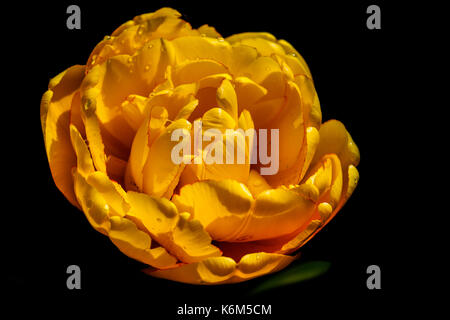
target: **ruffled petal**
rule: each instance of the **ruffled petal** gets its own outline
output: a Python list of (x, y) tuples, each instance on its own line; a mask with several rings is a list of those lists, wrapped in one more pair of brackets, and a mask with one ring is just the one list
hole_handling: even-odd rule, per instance
[(109, 237), (114, 244), (118, 247), (120, 251), (129, 257), (147, 264), (155, 268), (163, 269), (173, 267), (177, 264), (177, 259), (171, 255), (162, 247), (151, 248), (151, 237), (146, 233), (138, 229), (136, 225), (131, 220), (117, 216), (110, 217), (110, 224)]
[(110, 222), (109, 218), (110, 207), (100, 193), (92, 186), (88, 183), (85, 177), (76, 170), (74, 170), (74, 188), (77, 199), (87, 219), (94, 229), (106, 235), (108, 234), (110, 227)]
[(233, 259), (226, 257), (219, 257), (209, 258), (197, 263), (181, 265), (175, 268), (164, 270), (159, 270), (155, 271), (148, 269), (144, 271), (155, 277), (181, 282), (193, 284), (216, 284), (235, 283), (240, 282), (266, 274), (278, 271), (284, 268), (297, 258), (279, 254), (273, 254), (260, 252), (246, 255), (237, 264)]
[(272, 189), (262, 192), (257, 196), (251, 213), (245, 223), (238, 232), (233, 235), (233, 238), (228, 238), (227, 241), (234, 242), (243, 242), (275, 238), (290, 234), (304, 225), (309, 221), (313, 214), (315, 209), (315, 203), (312, 201), (293, 191), (282, 188)]
[(76, 166), (76, 158), (75, 153), (72, 147), (69, 128), (70, 120), (70, 112), (73, 98), (83, 80), (85, 67), (77, 65), (64, 71), (50, 81), (49, 86), (49, 90), (42, 96), (40, 111), (42, 127), (47, 155), (51, 172), (55, 183), (59, 189), (64, 195), (73, 205), (78, 206), (73, 188), (73, 178), (71, 172), (72, 167)]
[(184, 119), (180, 119), (175, 121), (166, 128), (153, 143), (149, 150), (146, 162), (143, 168), (143, 192), (153, 196), (171, 198), (174, 189), (184, 168), (185, 164), (183, 163), (175, 163), (172, 158), (172, 149), (180, 142), (172, 140), (172, 133), (176, 130), (185, 130), (190, 133), (191, 127), (191, 123)]
[(169, 200), (154, 198), (144, 194), (132, 192), (128, 192), (128, 197), (131, 205), (131, 209), (128, 213), (127, 217), (136, 222), (140, 229), (147, 230), (152, 237), (171, 253), (184, 262), (193, 262), (201, 260), (208, 257), (221, 255), (220, 250), (211, 244), (211, 239), (197, 219), (188, 220), (186, 215), (179, 215), (176, 207)]
[(174, 195), (172, 202), (177, 206), (179, 211), (184, 211), (188, 212), (205, 227), (205, 229), (211, 236), (214, 240), (225, 240), (242, 226), (247, 217), (253, 202), (252, 196), (245, 185), (236, 181), (230, 180), (217, 181), (209, 180), (195, 183), (191, 185), (187, 185), (180, 189), (180, 195)]
[(77, 164), (76, 166), (78, 170), (82, 175), (86, 176), (89, 174), (94, 172), (95, 170), (90, 152), (84, 140), (78, 130), (74, 125), (70, 125), (70, 135), (73, 148), (76, 154)]

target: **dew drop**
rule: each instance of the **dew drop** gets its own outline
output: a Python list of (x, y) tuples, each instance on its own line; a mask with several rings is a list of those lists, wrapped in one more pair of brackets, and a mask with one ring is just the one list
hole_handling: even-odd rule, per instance
[(147, 65), (144, 67), (145, 71), (149, 71), (150, 70), (150, 66), (148, 65)]
[(111, 39), (111, 36), (107, 35), (108, 36), (105, 36), (103, 40), (107, 40), (106, 41)]

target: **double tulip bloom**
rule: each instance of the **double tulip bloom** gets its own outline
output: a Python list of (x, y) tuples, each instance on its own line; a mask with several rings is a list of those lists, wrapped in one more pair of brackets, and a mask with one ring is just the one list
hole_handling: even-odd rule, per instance
[[(57, 186), (71, 203), (82, 210), (93, 227), (108, 237), (125, 255), (149, 265), (146, 272), (153, 276), (182, 282), (198, 284), (217, 284), (243, 281), (282, 269), (299, 256), (294, 253), (333, 218), (354, 191), (358, 180), (359, 151), (343, 124), (335, 119), (322, 123), (321, 111), (311, 74), (303, 58), (290, 44), (267, 33), (243, 33), (224, 38), (207, 24), (195, 30), (174, 9), (164, 8), (155, 12), (138, 16), (122, 25), (94, 48), (86, 64), (72, 66), (51, 80), (41, 102), (41, 121), (46, 150), (53, 178)], [(278, 141), (272, 141), (268, 133), (268, 151), (272, 142), (278, 145), (278, 169), (275, 174), (262, 175), (261, 171), (268, 163), (250, 163), (251, 149), (248, 136), (244, 137), (244, 163), (214, 163), (202, 161), (171, 161), (172, 150), (179, 142), (173, 140), (173, 133), (178, 129), (193, 133), (195, 120), (201, 120), (203, 132), (211, 128), (240, 135), (246, 129), (278, 130)], [(202, 158), (210, 141), (195, 151)], [(226, 144), (225, 139), (214, 143)]]

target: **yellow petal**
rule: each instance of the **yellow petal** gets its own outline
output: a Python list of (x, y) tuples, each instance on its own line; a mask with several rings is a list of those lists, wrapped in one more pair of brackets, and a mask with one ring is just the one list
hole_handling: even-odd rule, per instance
[(226, 257), (215, 257), (206, 259), (200, 262), (189, 264), (181, 265), (175, 268), (164, 270), (153, 271), (149, 269), (145, 271), (150, 275), (160, 278), (181, 282), (193, 284), (213, 284), (236, 283), (260, 276), (266, 274), (278, 271), (284, 268), (297, 258), (278, 254), (271, 254), (261, 252), (247, 255), (243, 257), (237, 265), (233, 259)]
[(308, 222), (314, 213), (315, 206), (314, 202), (292, 191), (281, 188), (269, 190), (262, 192), (256, 197), (253, 209), (244, 226), (231, 237), (227, 238), (227, 241), (236, 242), (243, 242), (275, 238), (290, 234)]
[[(216, 180), (227, 179), (233, 179), (242, 182), (247, 182), (250, 165), (248, 148), (249, 138), (245, 131), (239, 130), (234, 130), (236, 126), (236, 121), (230, 116), (228, 112), (220, 108), (213, 108), (206, 112), (202, 119), (203, 141), (201, 150), (199, 143), (197, 152), (193, 155), (197, 157), (192, 164), (188, 164), (190, 172), (195, 174), (198, 180), (203, 180), (212, 179)], [(251, 117), (248, 113), (246, 122), (246, 126), (252, 126)], [(210, 142), (204, 139), (209, 136)]]
[(246, 218), (252, 205), (253, 199), (245, 185), (232, 180), (228, 180), (216, 181), (211, 180), (207, 181), (202, 181), (182, 187), (179, 195), (174, 195), (173, 200), (179, 211), (185, 211), (191, 213), (194, 219), (199, 220), (214, 240), (222, 240), (226, 239), (235, 232), (242, 225)]
[(127, 165), (127, 161), (125, 161), (110, 154), (107, 158), (106, 163), (106, 167), (108, 176), (113, 180), (119, 183), (119, 184), (123, 184)]
[(176, 130), (191, 130), (191, 125), (186, 119), (180, 119), (175, 121), (166, 128), (153, 143), (149, 150), (146, 162), (143, 169), (143, 191), (148, 194), (153, 196), (170, 198), (174, 189), (178, 182), (181, 173), (184, 168), (184, 163), (178, 164), (174, 163), (172, 159), (172, 149), (180, 142), (176, 141), (172, 141), (172, 133)]
[(90, 174), (87, 178), (87, 182), (99, 192), (106, 202), (110, 208), (110, 214), (116, 214), (121, 216), (125, 216), (128, 211), (130, 207), (128, 202), (126, 193), (119, 184), (115, 182), (110, 180), (106, 174), (102, 172), (97, 171)]
[(220, 38), (221, 36), (214, 27), (207, 25), (202, 25), (197, 29), (199, 33), (203, 36), (214, 38)]
[(249, 190), (255, 198), (258, 194), (259, 194), (270, 189), (271, 189), (271, 187), (267, 182), (264, 177), (259, 174), (256, 170), (251, 170), (249, 176), (247, 184)]
[(167, 89), (154, 93), (150, 94), (146, 107), (147, 111), (151, 109), (156, 106), (163, 107), (167, 110), (168, 114), (168, 119), (174, 120), (183, 107), (195, 100), (196, 100), (195, 95), (197, 91), (197, 84), (184, 84), (172, 89)]
[(236, 270), (234, 279), (232, 279), (232, 282), (239, 282), (245, 280), (251, 279), (262, 275), (272, 273), (281, 270), (287, 266), (297, 258), (295, 257), (278, 254), (261, 252), (257, 253), (248, 254), (241, 258)]
[(311, 168), (305, 179), (304, 183), (315, 185), (319, 191), (319, 197), (318, 201), (323, 202), (328, 202), (335, 209), (341, 198), (343, 183), (341, 163), (338, 157), (334, 154), (330, 154), (322, 157), (322, 158), (315, 166)]
[(102, 137), (100, 124), (98, 118), (96, 114), (96, 101), (90, 98), (92, 92), (88, 91), (83, 97), (82, 104), (82, 116), (85, 127), (87, 140), (88, 140), (89, 148), (95, 166), (97, 170), (102, 172), (106, 172), (106, 159), (105, 148)]
[(167, 120), (168, 114), (166, 109), (161, 107), (153, 107), (147, 119), (145, 119), (135, 136), (132, 145), (125, 180), (132, 184), (135, 184), (139, 191), (143, 189), (143, 171), (151, 145), (165, 129), (164, 126)]
[[(300, 93), (296, 84), (292, 82), (288, 82), (287, 101), (284, 107), (285, 112), (281, 112), (277, 118), (270, 123), (270, 129), (279, 129), (279, 153), (279, 170), (277, 174), (273, 175), (267, 175), (266, 180), (273, 186), (278, 186), (284, 182), (283, 176), (286, 176), (286, 171), (290, 172), (290, 170), (294, 167), (298, 177), (301, 173), (301, 167), (302, 153), (307, 149), (303, 148), (305, 144), (306, 129), (304, 125), (303, 113)], [(290, 183), (296, 183), (299, 181), (294, 181)], [(271, 137), (269, 133), (267, 137)]]
[(145, 116), (144, 114), (147, 101), (148, 98), (133, 94), (128, 96), (126, 100), (122, 103), (123, 115), (128, 124), (132, 127), (134, 131), (138, 132), (137, 131), (144, 120)]
[(236, 93), (230, 81), (225, 79), (217, 90), (217, 102), (219, 106), (223, 109), (236, 121), (238, 120), (238, 111), (237, 98)]
[(218, 39), (205, 37), (188, 36), (178, 38), (171, 41), (175, 52), (175, 64), (180, 64), (188, 60), (206, 59), (218, 62), (227, 66), (229, 63), (231, 56), (231, 47), (229, 43)]
[(136, 70), (136, 66), (133, 59), (127, 55), (120, 55), (108, 59), (106, 63), (97, 65), (89, 71), (84, 80), (82, 86), (82, 101), (95, 106), (95, 113), (104, 130), (115, 140), (108, 144), (105, 140), (105, 144), (109, 145), (120, 144), (122, 148), (126, 149), (130, 147), (135, 132), (125, 119), (121, 105), (127, 98), (131, 94), (147, 96), (149, 89), (146, 85), (140, 78), (135, 76)]
[(302, 101), (303, 106), (305, 115), (305, 122), (308, 126), (312, 126), (319, 129), (322, 120), (322, 116), (320, 104), (313, 82), (310, 78), (300, 75), (295, 78), (295, 82), (299, 88), (301, 93)]
[[(149, 92), (164, 80), (166, 75), (166, 70), (169, 65), (173, 65), (174, 59), (174, 51), (170, 42), (161, 38), (158, 38), (150, 41), (138, 51), (136, 53), (132, 58), (132, 59), (136, 73), (133, 78), (139, 79), (139, 83), (142, 83), (145, 92)], [(129, 66), (133, 68), (133, 65)]]
[(173, 232), (173, 244), (169, 247), (175, 254), (181, 260), (188, 263), (191, 263), (203, 260), (209, 257), (221, 256), (221, 251), (216, 247), (210, 244), (212, 240), (210, 236), (204, 229), (200, 222), (197, 220), (189, 220), (189, 214), (185, 215), (181, 214), (177, 224)]
[(177, 259), (169, 254), (163, 247), (151, 248), (151, 237), (146, 233), (138, 229), (134, 223), (128, 219), (117, 216), (110, 217), (110, 225), (109, 236), (111, 240), (119, 249), (122, 252), (126, 255), (132, 258), (147, 264), (155, 268), (163, 269), (175, 266), (177, 262)]
[(94, 66), (101, 63), (114, 56), (122, 54), (130, 54), (137, 51), (153, 40), (162, 38), (170, 40), (182, 36), (195, 35), (199, 35), (198, 31), (192, 29), (188, 23), (180, 19), (180, 13), (170, 8), (163, 8), (154, 12), (136, 16), (132, 21), (128, 21), (115, 30), (111, 35), (106, 37), (103, 41), (99, 43), (93, 51), (88, 61), (88, 66)]
[(76, 165), (76, 156), (71, 144), (69, 128), (70, 118), (70, 112), (73, 96), (77, 91), (84, 76), (84, 66), (77, 65), (72, 67), (61, 73), (50, 81), (49, 85), (49, 89), (42, 97), (40, 110), (42, 127), (47, 155), (52, 175), (56, 185), (63, 194), (73, 205), (78, 206), (73, 189), (73, 180), (71, 172), (71, 168)]
[(264, 99), (270, 99), (279, 98), (284, 96), (286, 87), (286, 83), (285, 76), (280, 67), (277, 61), (271, 57), (261, 56), (253, 61), (250, 65), (240, 71), (239, 76), (245, 76), (251, 79), (260, 85), (267, 89), (267, 94)]
[(185, 262), (192, 262), (201, 260), (207, 257), (218, 256), (221, 254), (220, 250), (211, 244), (211, 239), (202, 226), (197, 220), (188, 220), (185, 215), (179, 215), (176, 207), (169, 200), (154, 198), (144, 194), (132, 192), (128, 192), (128, 196), (131, 206), (128, 216), (131, 220), (135, 221), (140, 228), (147, 230), (156, 241), (181, 260)]
[(262, 98), (267, 94), (267, 89), (250, 79), (246, 77), (239, 77), (235, 79), (235, 89), (238, 101), (239, 111), (246, 109)]
[(94, 172), (95, 170), (91, 156), (88, 148), (84, 140), (81, 136), (77, 129), (74, 125), (70, 125), (70, 135), (72, 143), (73, 148), (76, 154), (77, 162), (76, 166), (81, 175), (87, 176), (89, 174)]
[(294, 74), (303, 74), (307, 76), (308, 78), (312, 79), (311, 73), (308, 66), (305, 61), (303, 57), (300, 54), (291, 44), (284, 40), (279, 40), (278, 42), (284, 49), (287, 55), (289, 55), (295, 58), (298, 62), (300, 66), (300, 69), (295, 68), (291, 67), (291, 68), (294, 72)]
[(240, 33), (232, 35), (226, 38), (227, 41), (233, 44), (247, 39), (263, 39), (269, 41), (276, 41), (276, 37), (271, 34), (266, 32), (242, 32), (244, 33)]
[(136, 222), (139, 228), (148, 231), (154, 239), (165, 247), (170, 239), (169, 235), (176, 226), (178, 219), (178, 211), (174, 204), (168, 200), (163, 198), (161, 199), (151, 197), (145, 194), (127, 191), (127, 194), (130, 205), (130, 209), (126, 216), (135, 222)]
[(236, 263), (233, 259), (225, 257), (212, 257), (196, 263), (187, 264), (183, 264), (171, 269), (154, 271), (150, 269), (143, 270), (148, 274), (158, 278), (162, 278), (174, 281), (192, 284), (214, 284), (223, 283), (230, 279), (234, 272), (236, 267)]
[(326, 154), (335, 153), (340, 159), (344, 168), (351, 164), (357, 166), (359, 162), (360, 156), (358, 148), (342, 123), (337, 120), (329, 120), (321, 125), (319, 132), (320, 136), (320, 142), (317, 148), (316, 153), (312, 161), (311, 166), (316, 163)]
[(203, 59), (201, 60), (188, 60), (180, 64), (175, 66), (172, 70), (172, 80), (175, 85), (190, 83), (196, 82), (205, 77), (217, 74), (229, 73), (223, 64), (220, 63), (213, 60)]
[(110, 227), (109, 215), (110, 207), (100, 193), (92, 186), (87, 182), (85, 177), (76, 170), (74, 170), (74, 188), (77, 199), (87, 219), (95, 230), (107, 235)]
[(312, 220), (304, 230), (300, 232), (292, 239), (284, 244), (278, 251), (278, 253), (286, 254), (292, 252), (296, 250), (305, 244), (308, 240), (312, 238), (316, 231), (320, 230), (319, 229), (322, 225), (322, 221), (320, 220)]
[(233, 44), (238, 43), (252, 47), (256, 48), (262, 56), (270, 56), (274, 54), (284, 54), (285, 52), (282, 46), (276, 42), (276, 38), (272, 35), (268, 33), (262, 32), (249, 32), (233, 35), (227, 38), (227, 42), (228, 41)]

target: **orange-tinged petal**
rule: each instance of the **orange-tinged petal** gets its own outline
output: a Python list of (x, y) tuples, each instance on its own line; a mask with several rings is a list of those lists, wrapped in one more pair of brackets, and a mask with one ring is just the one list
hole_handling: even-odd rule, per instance
[(143, 190), (143, 171), (151, 145), (165, 129), (164, 126), (168, 117), (167, 109), (156, 106), (151, 109), (149, 116), (144, 120), (134, 138), (131, 149), (125, 180), (128, 186), (135, 185), (139, 190)]
[(152, 197), (142, 193), (128, 191), (127, 194), (130, 205), (130, 209), (128, 212), (126, 217), (136, 222), (139, 228), (148, 231), (154, 239), (164, 246), (168, 243), (169, 235), (176, 225), (178, 220), (178, 213), (177, 209), (173, 203), (166, 199), (162, 198), (161, 199)]
[(194, 219), (199, 220), (214, 240), (224, 240), (236, 232), (246, 219), (252, 205), (253, 200), (252, 196), (245, 185), (233, 180), (225, 180), (219, 181), (209, 180), (195, 183), (191, 185), (185, 185), (180, 191), (180, 195), (174, 195), (173, 200), (179, 211), (185, 211), (191, 213)]
[(297, 258), (279, 254), (271, 254), (262, 252), (250, 254), (245, 256), (237, 264), (233, 259), (226, 257), (215, 257), (206, 259), (200, 262), (189, 264), (179, 265), (178, 267), (170, 269), (153, 271), (148, 269), (144, 270), (149, 274), (156, 277), (181, 282), (193, 284), (201, 284), (205, 285), (212, 284), (216, 284), (235, 283), (243, 281), (280, 270), (284, 268)]
[(210, 244), (212, 240), (210, 236), (204, 229), (200, 222), (197, 220), (189, 220), (189, 214), (180, 214), (178, 222), (173, 232), (173, 244), (169, 247), (175, 254), (181, 260), (188, 263), (191, 263), (203, 260), (209, 257), (221, 256), (221, 251), (216, 247)]
[[(286, 104), (283, 108), (284, 112), (280, 112), (278, 117), (270, 123), (270, 129), (279, 129), (279, 153), (279, 170), (277, 174), (267, 176), (266, 179), (272, 186), (276, 187), (286, 182), (284, 178), (287, 170), (290, 174), (290, 170), (294, 167), (298, 177), (301, 173), (302, 155), (307, 149), (302, 147), (305, 145), (306, 128), (304, 124), (303, 113), (300, 93), (296, 84), (292, 82), (288, 82), (287, 100)], [(299, 180), (290, 182), (291, 183), (297, 183)]]
[(234, 282), (238, 282), (246, 280), (260, 276), (266, 274), (275, 272), (280, 270), (284, 268), (296, 259), (296, 257), (279, 254), (260, 252), (256, 253), (248, 254), (241, 258), (240, 262), (238, 263), (237, 268), (234, 279), (230, 279)]
[(303, 146), (301, 147), (299, 156), (291, 167), (286, 170), (278, 172), (276, 175), (270, 176), (266, 176), (268, 182), (274, 186), (283, 185), (295, 185), (301, 181), (307, 171), (309, 167), (320, 139), (319, 133), (317, 129), (313, 127), (306, 128), (306, 136), (303, 142)]
[(127, 161), (125, 161), (110, 154), (107, 158), (106, 163), (106, 167), (108, 176), (113, 180), (118, 182), (119, 184), (123, 184), (127, 165)]
[(300, 74), (299, 76), (295, 77), (295, 81), (301, 93), (302, 101), (303, 106), (305, 115), (305, 122), (308, 126), (312, 126), (319, 130), (322, 120), (322, 116), (319, 99), (314, 86), (313, 81), (309, 78)]
[(259, 128), (264, 129), (269, 128), (276, 117), (284, 107), (286, 103), (286, 97), (281, 97), (267, 100), (263, 99), (258, 101), (251, 105), (247, 105), (245, 108), (251, 113), (253, 120), (255, 124), (255, 128)]
[(260, 85), (267, 89), (267, 94), (264, 99), (270, 99), (279, 98), (284, 96), (286, 87), (286, 83), (285, 76), (279, 65), (277, 61), (271, 57), (261, 56), (253, 61), (249, 66), (239, 72), (239, 76), (245, 76), (251, 79)]
[(279, 40), (278, 43), (282, 46), (286, 53), (286, 54), (296, 58), (300, 66), (300, 68), (298, 69), (291, 66), (291, 68), (294, 72), (295, 75), (299, 74), (303, 74), (307, 76), (308, 78), (312, 79), (311, 73), (308, 66), (305, 61), (303, 57), (300, 54), (291, 44), (284, 40)]
[(238, 101), (239, 111), (246, 109), (262, 98), (267, 94), (267, 89), (250, 79), (242, 76), (235, 79), (235, 89)]
[(324, 155), (334, 153), (339, 157), (342, 163), (342, 167), (345, 168), (352, 163), (356, 167), (359, 162), (360, 156), (358, 148), (343, 124), (337, 120), (329, 120), (321, 125), (319, 132), (320, 136), (320, 141), (313, 159), (311, 165), (313, 165), (319, 161)]
[(227, 73), (228, 71), (224, 65), (214, 60), (203, 59), (201, 60), (188, 60), (172, 68), (172, 80), (175, 85), (190, 83), (196, 82), (205, 77), (217, 74)]
[(133, 94), (128, 96), (126, 100), (121, 104), (123, 116), (127, 122), (132, 128), (133, 130), (137, 132), (145, 117), (144, 113), (148, 98)]
[(161, 38), (152, 40), (140, 49), (137, 53), (133, 55), (132, 60), (134, 63), (136, 74), (135, 78), (139, 79), (140, 83), (144, 84), (144, 88), (149, 92), (158, 84), (162, 83), (166, 75), (166, 70), (169, 65), (173, 65), (174, 55), (175, 54), (172, 46), (170, 42)]
[(322, 225), (322, 221), (320, 220), (312, 220), (304, 230), (299, 233), (292, 239), (284, 244), (278, 251), (278, 253), (281, 253), (286, 254), (292, 252), (296, 250), (305, 244), (315, 233)]
[(188, 104), (196, 100), (195, 95), (197, 91), (197, 84), (183, 84), (185, 85), (180, 85), (172, 89), (168, 89), (162, 90), (158, 92), (150, 94), (146, 107), (147, 112), (156, 106), (163, 107), (167, 110), (168, 114), (168, 119), (174, 120), (184, 107)]
[(71, 144), (69, 128), (70, 120), (70, 110), (74, 94), (77, 92), (84, 75), (84, 66), (76, 65), (64, 71), (50, 81), (49, 85), (49, 89), (42, 97), (40, 110), (42, 127), (47, 155), (53, 179), (58, 188), (73, 205), (78, 206), (73, 188), (73, 180), (71, 172), (72, 167), (76, 165), (76, 156)]
[(106, 202), (110, 208), (110, 214), (114, 214), (118, 215), (123, 216), (127, 213), (130, 207), (128, 202), (126, 193), (118, 183), (111, 181), (105, 173), (97, 171), (90, 174), (87, 178), (87, 182), (99, 192)]
[(163, 247), (151, 248), (151, 237), (146, 233), (138, 229), (135, 224), (131, 220), (117, 216), (110, 217), (110, 224), (109, 237), (114, 244), (118, 247), (121, 252), (130, 257), (156, 268), (162, 269), (172, 267), (176, 265), (177, 259), (169, 254)]
[(211, 244), (211, 239), (202, 226), (197, 220), (188, 220), (185, 214), (179, 215), (177, 209), (172, 202), (165, 199), (154, 198), (142, 193), (128, 192), (128, 196), (131, 206), (130, 210), (127, 217), (134, 221), (141, 228), (148, 231), (154, 239), (169, 251), (181, 260), (185, 262), (193, 262), (201, 260), (207, 257), (218, 256), (221, 254), (220, 250)]
[(256, 48), (262, 56), (270, 56), (273, 54), (286, 54), (282, 46), (276, 42), (276, 38), (272, 35), (268, 33), (262, 32), (248, 32), (244, 33), (233, 35), (227, 38), (227, 42), (228, 41), (233, 44), (238, 43), (252, 47)]
[(175, 10), (170, 8), (163, 8), (152, 13), (149, 13), (137, 16), (131, 21), (124, 23), (111, 34), (98, 44), (91, 54), (88, 61), (88, 66), (94, 66), (101, 63), (114, 56), (122, 54), (130, 54), (137, 51), (154, 39), (168, 39), (168, 40), (182, 36), (193, 35), (199, 35), (198, 30), (192, 30), (191, 26), (186, 22), (180, 19), (181, 14)]
[(109, 143), (105, 140), (105, 144), (112, 147), (116, 144), (120, 144), (123, 149), (128, 149), (131, 145), (135, 132), (125, 119), (121, 105), (127, 98), (130, 94), (134, 94), (144, 96), (148, 95), (149, 89), (143, 81), (135, 75), (136, 71), (136, 64), (132, 58), (128, 55), (118, 55), (109, 59), (104, 63), (96, 66), (89, 71), (84, 80), (82, 86), (82, 101), (91, 105), (95, 105), (95, 113), (99, 121), (104, 129), (114, 140)]
[[(233, 179), (243, 183), (247, 181), (250, 167), (248, 144), (249, 136), (244, 130), (235, 130), (238, 122), (228, 112), (221, 108), (212, 108), (203, 115), (202, 122), (202, 141), (201, 148), (199, 143), (198, 148), (194, 154), (194, 158), (193, 163), (187, 165), (190, 169), (189, 173), (194, 173), (198, 180), (203, 180), (212, 179), (216, 180), (227, 179)], [(250, 129), (252, 125), (251, 116), (246, 112), (245, 120), (240, 121)], [(194, 139), (196, 133), (194, 131)], [(195, 149), (195, 142), (193, 144)]]
[(216, 97), (218, 106), (223, 109), (236, 121), (238, 120), (238, 111), (237, 98), (236, 93), (230, 81), (225, 78), (217, 91)]
[(171, 41), (175, 52), (175, 64), (181, 64), (187, 60), (207, 59), (215, 61), (228, 66), (231, 59), (231, 47), (229, 43), (220, 39), (204, 37), (189, 36), (177, 38)]
[(269, 41), (276, 41), (276, 37), (271, 34), (267, 32), (242, 32), (244, 33), (240, 33), (232, 35), (226, 38), (227, 41), (233, 44), (247, 39), (251, 39), (258, 38), (263, 39)]
[(262, 192), (256, 197), (253, 209), (245, 224), (241, 229), (226, 241), (232, 242), (243, 242), (275, 238), (290, 234), (308, 222), (314, 213), (315, 206), (314, 202), (293, 191), (282, 188), (272, 189)]
[(231, 277), (234, 272), (236, 267), (236, 263), (233, 259), (225, 257), (211, 257), (197, 263), (185, 264), (180, 265), (175, 268), (164, 270), (156, 270), (156, 271), (149, 269), (143, 270), (148, 274), (158, 278), (162, 278), (174, 281), (192, 284), (213, 284), (224, 283)]
[(74, 188), (77, 199), (87, 219), (95, 230), (107, 235), (110, 227), (109, 215), (110, 207), (100, 193), (92, 186), (87, 182), (85, 177), (76, 170), (73, 171), (74, 178)]
[(91, 156), (88, 148), (84, 140), (81, 135), (77, 129), (74, 125), (70, 125), (70, 135), (73, 148), (76, 154), (77, 162), (76, 166), (80, 174), (86, 176), (89, 174), (94, 172), (95, 170)]
[(172, 133), (176, 130), (191, 130), (191, 126), (190, 122), (184, 119), (180, 119), (175, 121), (166, 128), (153, 143), (149, 150), (146, 162), (143, 168), (143, 191), (151, 196), (171, 198), (174, 189), (178, 182), (181, 173), (184, 168), (184, 163), (177, 164), (173, 162), (172, 155), (172, 149), (180, 142), (176, 141), (172, 141)]
[(322, 157), (322, 159), (313, 167), (310, 170), (304, 181), (305, 184), (312, 184), (316, 186), (319, 191), (319, 197), (318, 201), (322, 202), (325, 201), (329, 203), (335, 209), (341, 198), (343, 182), (341, 163), (338, 157), (334, 154), (330, 154)]
[(272, 189), (272, 188), (267, 182), (264, 177), (259, 174), (257, 170), (251, 170), (249, 176), (247, 183), (248, 188), (251, 193), (255, 197), (261, 193), (262, 192)]
[(85, 127), (89, 148), (95, 166), (97, 170), (102, 172), (106, 172), (106, 159), (105, 148), (102, 137), (100, 124), (98, 118), (96, 114), (96, 101), (90, 98), (91, 92), (87, 91), (86, 95), (83, 96), (82, 105), (82, 116)]
[(200, 35), (213, 38), (220, 38), (222, 37), (217, 31), (214, 27), (207, 25), (202, 25), (197, 29), (200, 34)]

